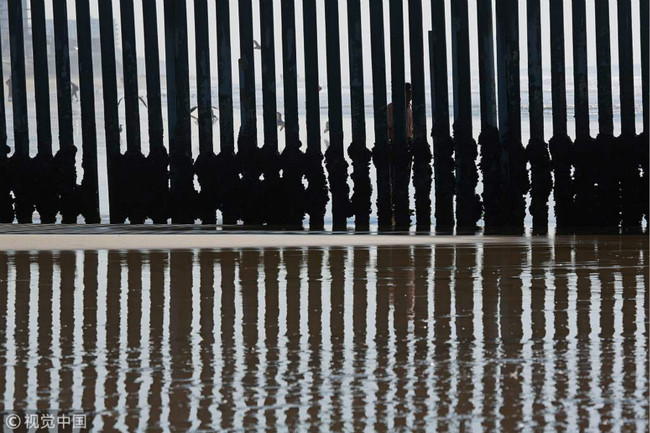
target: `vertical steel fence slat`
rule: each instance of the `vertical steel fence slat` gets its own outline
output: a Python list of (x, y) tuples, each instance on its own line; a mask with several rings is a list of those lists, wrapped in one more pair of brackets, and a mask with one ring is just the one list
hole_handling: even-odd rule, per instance
[(118, 111), (114, 29), (113, 13), (111, 0), (99, 0), (98, 4), (100, 33), (103, 104), (107, 170), (110, 223), (123, 223), (125, 216), (120, 203), (121, 199), (120, 188), (117, 176), (120, 153), (120, 137)]
[(380, 231), (391, 229), (393, 212), (390, 188), (391, 181), (390, 176), (390, 149), (388, 139), (386, 84), (386, 67), (383, 10), (383, 0), (370, 0), (369, 8), (371, 24), (370, 28), (372, 72), (373, 100), (375, 143), (373, 150), (373, 159), (376, 170), (377, 184), (377, 209), (378, 227)]
[(475, 163), (477, 156), (477, 147), (472, 135), (472, 112), (469, 37), (468, 6), (467, 0), (456, 0), (451, 3), (452, 65), (453, 79), (454, 113), (454, 142), (456, 153), (455, 163), (456, 185), (456, 218), (458, 227), (468, 229), (474, 228), (481, 215), (482, 209), (480, 199), (475, 190), (478, 180), (478, 173)]
[(315, 0), (303, 0), (303, 20), (304, 42), (305, 74), (305, 97), (307, 132), (307, 175), (308, 185), (306, 193), (307, 199), (306, 207), (310, 218), (309, 222), (311, 230), (322, 230), (324, 226), (324, 217), (326, 204), (329, 199), (327, 192), (327, 184), (322, 163), (323, 155), (321, 150), (319, 93), (318, 52), (316, 5)]
[[(5, 84), (4, 77), (3, 68), (0, 66), (0, 100), (3, 104), (0, 104), (0, 223), (11, 223), (14, 219), (13, 200), (10, 194), (11, 189), (10, 180), (9, 154), (10, 150), (7, 144), (6, 111), (5, 106), (6, 103), (4, 89)], [(0, 52), (2, 52), (2, 45), (0, 40)], [(0, 30), (2, 30), (2, 23), (0, 23)]]
[[(649, 101), (650, 95), (650, 62), (649, 58), (650, 30), (650, 0), (640, 0), (640, 35), (641, 39), (640, 43), (641, 59), (642, 81), (643, 130), (643, 133), (638, 136), (638, 147), (640, 151), (643, 174), (641, 187), (643, 191), (648, 191), (649, 187), (648, 179), (649, 163), (648, 128), (650, 121), (650, 105)], [(647, 224), (649, 219), (649, 198), (647, 194), (642, 195), (641, 205)]]
[(11, 73), (10, 77), (13, 109), (12, 113), (14, 134), (14, 153), (12, 157), (12, 189), (14, 193), (16, 218), (19, 223), (31, 223), (34, 207), (31, 184), (34, 180), (31, 176), (29, 152), (29, 136), (26, 89), (25, 66), (24, 35), (22, 9), (22, 0), (8, 0), (8, 14), (10, 43)]
[(531, 166), (531, 203), (529, 209), (533, 219), (533, 229), (536, 234), (545, 234), (548, 230), (548, 198), (552, 189), (552, 183), (550, 157), (547, 144), (544, 139), (543, 90), (542, 62), (541, 17), (540, 0), (527, 0), (527, 20), (528, 62), (530, 139), (526, 150)]
[(413, 143), (412, 147), (413, 161), (413, 181), (415, 192), (416, 226), (419, 231), (429, 231), (431, 227), (431, 188), (432, 174), (431, 161), (432, 157), (430, 147), (427, 141), (425, 76), (424, 71), (424, 43), (422, 9), (422, 0), (409, 0), (408, 6), (409, 16), (409, 34), (412, 93), (413, 127)]
[(90, 18), (90, 6), (88, 0), (76, 0), (77, 39), (78, 45), (79, 79), (82, 138), (82, 149), (83, 153), (82, 166), (84, 172), (81, 187), (81, 210), (86, 222), (95, 224), (100, 223), (98, 166), (97, 147), (97, 132), (95, 114), (95, 93)]
[(360, 230), (369, 230), (372, 186), (370, 180), (370, 167), (371, 153), (366, 146), (366, 130), (364, 92), (363, 61), (362, 43), (361, 10), (360, 0), (348, 0), (347, 4), (348, 18), (348, 35), (351, 107), (352, 133), (352, 141), (348, 149), (348, 155), (352, 161), (353, 169), (351, 176), (354, 183), (354, 189), (351, 199), (352, 214), (355, 218), (355, 229)]
[(340, 41), (338, 0), (328, 0), (325, 5), (327, 76), (328, 110), (329, 132), (329, 145), (325, 153), (329, 184), (332, 197), (332, 218), (334, 230), (345, 230), (347, 226), (347, 218), (349, 214), (349, 188), (347, 182), (347, 171), (348, 165), (344, 157), (343, 140), (341, 81)]

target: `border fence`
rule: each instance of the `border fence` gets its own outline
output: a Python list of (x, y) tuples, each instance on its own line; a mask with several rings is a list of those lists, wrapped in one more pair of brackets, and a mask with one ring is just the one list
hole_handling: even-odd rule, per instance
[[(551, 45), (542, 46), (540, 0), (526, 0), (527, 29), (520, 29), (518, 0), (476, 0), (477, 29), (470, 28), (468, 0), (431, 0), (431, 30), (424, 28), (422, 0), (324, 0), (325, 47), (319, 47), (318, 0), (302, 0), (302, 16), (296, 16), (295, 0), (280, 0), (281, 29), (274, 29), (273, 0), (259, 0), (259, 22), (254, 21), (252, 0), (216, 0), (216, 23), (210, 23), (207, 0), (192, 0), (194, 32), (188, 32), (188, 3), (184, 0), (119, 0), (121, 60), (117, 58), (113, 0), (98, 0), (101, 70), (94, 71), (90, 0), (73, 0), (75, 8), (82, 140), (74, 141), (68, 1), (56, 0), (52, 2), (56, 88), (49, 87), (45, 0), (30, 0), (30, 9), (38, 154), (30, 157), (23, 1), (7, 0), (10, 63), (11, 112), (14, 149), (7, 146), (7, 103), (0, 104), (0, 223), (31, 223), (37, 210), (41, 223), (100, 222), (97, 127), (104, 127), (110, 223), (216, 224), (219, 211), (222, 224), (300, 229), (307, 220), (310, 230), (324, 230), (329, 200), (333, 230), (345, 230), (351, 217), (357, 230), (367, 231), (375, 214), (379, 230), (430, 230), (435, 216), (436, 230), (473, 230), (482, 218), (487, 230), (523, 229), (527, 211), (532, 217), (533, 233), (546, 233), (549, 225), (549, 200), (552, 194), (557, 231), (569, 232), (586, 230), (639, 231), (648, 216), (648, 20), (648, 0), (639, 0), (640, 29), (633, 29), (631, 0), (617, 0), (617, 35), (610, 32), (610, 0), (595, 0), (598, 131), (590, 131), (586, 0), (571, 0), (572, 41), (565, 40), (565, 9), (563, 0), (549, 0)], [(521, 120), (520, 34), (526, 32), (530, 135), (524, 147)], [(341, 43), (348, 45), (352, 132), (349, 144), (343, 132)], [(471, 38), (477, 38), (480, 91), (480, 136), (472, 136)], [(318, 58), (325, 55), (329, 146), (322, 152)], [(545, 143), (544, 126), (543, 67), (551, 67), (552, 139)], [(573, 71), (576, 136), (568, 136), (566, 66)], [(372, 95), (364, 93), (363, 31), (369, 31), (372, 78)], [(621, 133), (614, 135), (612, 70), (618, 65)], [(118, 62), (122, 67), (126, 152), (121, 152), (121, 128), (118, 112)], [(258, 143), (255, 67), (261, 68), (263, 144)], [(297, 62), (304, 61), (304, 93), (306, 132), (300, 129)], [(147, 112), (150, 151), (144, 155), (139, 114), (145, 105)], [(101, 74), (103, 117), (97, 126), (94, 74)], [(372, 98), (374, 143), (366, 142), (366, 98)], [(637, 135), (635, 120), (635, 91), (642, 90), (643, 130)], [(59, 150), (53, 151), (51, 97), (55, 89)], [(191, 107), (189, 62), (196, 63), (196, 107)], [(233, 93), (239, 91), (241, 125), (235, 136)], [(198, 155), (192, 156), (192, 115), (198, 118)], [(140, 100), (138, 68), (146, 69), (146, 104)], [(278, 146), (278, 111), (284, 112), (285, 148)], [(341, 7), (347, 7), (347, 41), (340, 41)], [(297, 52), (296, 26), (303, 23), (304, 53)], [(640, 60), (642, 89), (634, 88), (634, 66)], [(231, 48), (231, 28), (238, 28), (240, 53)], [(213, 135), (213, 106), (219, 106), (218, 133)], [(239, 89), (233, 89), (232, 65), (239, 67)], [(136, 27), (135, 8), (142, 8), (144, 27)], [(565, 45), (573, 44), (572, 65), (567, 65)], [(640, 35), (640, 53), (633, 51), (633, 34)], [(411, 83), (413, 102), (407, 105), (406, 81)], [(159, 34), (157, 15), (163, 14), (165, 34)], [(81, 153), (83, 177), (76, 171), (77, 152)], [(362, 13), (370, 15), (370, 29), (362, 28)], [(216, 56), (218, 80), (213, 80), (211, 59)], [(611, 42), (618, 44), (618, 59), (612, 60)], [(231, 22), (230, 9), (237, 7), (239, 22)], [(550, 65), (544, 65), (543, 47), (550, 50)], [(282, 63), (281, 87), (276, 76), (276, 63)], [(283, 108), (278, 108), (278, 88), (283, 88)], [(144, 38), (144, 53), (139, 53), (136, 38)], [(281, 52), (275, 52), (276, 32), (281, 39)], [(216, 47), (208, 33), (216, 25)], [(259, 26), (260, 42), (253, 40), (255, 26)], [(376, 192), (376, 213), (372, 213), (373, 188)], [(261, 51), (261, 62), (255, 60), (256, 44)], [(427, 97), (431, 97), (431, 116), (427, 114)], [(410, 79), (406, 77), (405, 62), (410, 62)], [(481, 194), (477, 193), (479, 178), (484, 186)], [(389, 28), (383, 25), (387, 7)], [(213, 101), (213, 88), (218, 90), (218, 101)], [(447, 41), (452, 49), (448, 66)], [(427, 60), (431, 76), (424, 76)], [(158, 47), (164, 40), (164, 58)], [(388, 89), (393, 103), (388, 107)]]

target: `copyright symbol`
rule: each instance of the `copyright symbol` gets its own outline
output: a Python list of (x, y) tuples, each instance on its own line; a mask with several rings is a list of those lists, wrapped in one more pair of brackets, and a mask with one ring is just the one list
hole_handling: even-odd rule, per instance
[(5, 423), (8, 428), (13, 430), (19, 427), (21, 423), (21, 419), (19, 415), (15, 414), (9, 414), (5, 419)]

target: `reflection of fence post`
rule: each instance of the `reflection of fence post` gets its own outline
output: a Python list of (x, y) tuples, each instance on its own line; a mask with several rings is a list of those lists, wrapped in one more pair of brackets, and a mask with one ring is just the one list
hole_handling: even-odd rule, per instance
[(348, 154), (352, 160), (353, 170), (351, 176), (354, 182), (354, 191), (351, 198), (351, 212), (355, 218), (355, 229), (360, 230), (368, 230), (371, 208), (371, 198), (372, 186), (370, 182), (370, 167), (371, 153), (366, 146), (366, 134), (363, 65), (361, 15), (360, 0), (348, 0), (348, 27), (350, 82), (352, 125), (352, 141), (348, 149)]
[[(621, 112), (621, 135), (618, 140), (618, 150), (621, 156), (620, 173), (620, 189), (621, 217), (624, 228), (632, 228), (637, 230), (641, 229), (642, 210), (638, 197), (646, 195), (647, 190), (642, 189), (639, 175), (640, 159), (636, 144), (635, 112), (634, 105), (634, 80), (632, 34), (631, 4), (630, 0), (618, 0), (618, 35), (619, 57), (619, 73)], [(642, 16), (640, 20), (648, 20), (647, 16)]]
[(437, 230), (445, 230), (453, 228), (455, 220), (453, 202), (455, 177), (454, 179), (453, 143), (450, 136), (447, 56), (445, 22), (445, 7), (444, 0), (433, 0), (432, 5), (432, 14), (433, 30), (429, 33), (432, 100), (432, 115), (433, 161), (435, 189), (435, 217)]
[[(11, 223), (14, 219), (14, 214), (10, 192), (11, 188), (10, 183), (9, 163), (8, 154), (10, 149), (7, 145), (5, 101), (4, 89), (5, 83), (2, 68), (0, 68), (0, 157), (0, 223)], [(2, 48), (0, 42), (0, 53)]]
[(262, 188), (263, 199), (260, 203), (264, 206), (265, 210), (262, 216), (263, 220), (272, 225), (276, 225), (284, 219), (280, 214), (286, 211), (279, 201), (281, 194), (279, 167), (277, 102), (276, 97), (275, 50), (273, 0), (259, 0), (260, 11), (262, 88), (263, 104), (263, 120), (264, 142), (262, 147), (261, 170), (264, 177)]
[(323, 155), (321, 150), (320, 133), (319, 83), (318, 70), (318, 48), (316, 10), (315, 0), (303, 0), (303, 17), (305, 68), (305, 85), (307, 132), (307, 165), (306, 176), (308, 183), (306, 194), (307, 198), (306, 206), (311, 230), (322, 230), (324, 226), (325, 207), (328, 201), (327, 184), (322, 163)]
[(217, 40), (217, 59), (219, 106), (220, 152), (218, 156), (220, 177), (219, 186), (219, 205), (221, 209), (224, 224), (237, 224), (237, 212), (235, 208), (235, 201), (238, 194), (239, 183), (238, 170), (235, 159), (234, 144), (233, 110), (230, 25), (230, 15), (229, 0), (217, 0), (216, 4), (217, 26), (216, 32)]
[(13, 109), (12, 113), (14, 134), (14, 154), (11, 159), (10, 165), (11, 169), (11, 184), (15, 199), (15, 207), (16, 217), (19, 223), (31, 223), (34, 209), (33, 190), (33, 181), (31, 169), (31, 162), (29, 156), (29, 138), (25, 72), (25, 60), (22, 11), (22, 2), (18, 0), (8, 0), (8, 7), (11, 65), (11, 74), (10, 79)]
[(526, 169), (525, 152), (521, 143), (521, 121), (519, 52), (518, 5), (517, 0), (497, 0), (496, 5), (497, 27), (497, 61), (499, 77), (499, 121), (502, 146), (501, 189), (501, 196), (500, 205), (504, 207), (504, 215), (503, 224), (518, 229), (523, 228), (523, 222), (525, 214), (525, 200), (524, 196), (528, 190), (529, 183)]
[(120, 167), (120, 177), (123, 183), (123, 187), (120, 193), (124, 199), (125, 211), (131, 224), (143, 224), (146, 216), (144, 185), (146, 181), (145, 160), (141, 148), (139, 101), (138, 76), (135, 31), (134, 4), (132, 0), (120, 0), (120, 7), (122, 39), (124, 95), (123, 100), (125, 105), (127, 149), (121, 160)]
[(45, 8), (43, 0), (32, 0), (31, 5), (31, 13), (34, 69), (34, 82), (38, 153), (32, 162), (33, 166), (33, 171), (36, 177), (34, 184), (34, 203), (40, 216), (41, 223), (56, 223), (57, 205), (56, 178), (53, 164), (49, 79), (47, 55)]
[(505, 210), (499, 205), (500, 189), (500, 158), (501, 148), (497, 126), (496, 90), (494, 41), (492, 0), (477, 0), (477, 7), (479, 74), (481, 118), (481, 130), (478, 140), (481, 151), (481, 159), (480, 166), (482, 174), (483, 188), (484, 221), (487, 228), (500, 224), (503, 218), (502, 214)]
[[(640, 32), (641, 40), (640, 44), (641, 56), (642, 84), (643, 125), (643, 132), (637, 137), (637, 143), (643, 174), (641, 185), (642, 191), (648, 191), (649, 187), (648, 178), (650, 149), (648, 145), (648, 140), (650, 117), (650, 103), (649, 105), (650, 81), (650, 61), (649, 57), (650, 24), (648, 19), (640, 19)], [(643, 193), (641, 197), (641, 209), (644, 214), (646, 219), (646, 223), (649, 222), (649, 199), (648, 194)], [(647, 18), (650, 14), (649, 0), (640, 0), (640, 16)]]
[(216, 224), (218, 170), (216, 156), (213, 149), (213, 117), (211, 97), (211, 81), (209, 43), (208, 10), (206, 0), (195, 0), (194, 5), (195, 21), (197, 92), (197, 105), (199, 133), (199, 154), (194, 165), (194, 170), (201, 188), (198, 198), (197, 212), (203, 224)]
[(328, 0), (325, 5), (326, 45), (328, 96), (328, 114), (330, 142), (325, 154), (330, 189), (332, 196), (332, 208), (333, 230), (345, 230), (347, 226), (347, 217), (349, 213), (349, 188), (347, 182), (347, 171), (348, 165), (344, 157), (343, 142), (341, 83), (340, 41), (338, 0)]
[(412, 93), (413, 125), (413, 131), (414, 135), (412, 148), (413, 162), (413, 182), (415, 189), (416, 226), (419, 231), (429, 231), (431, 227), (431, 178), (432, 174), (431, 161), (432, 157), (430, 147), (426, 137), (427, 133), (426, 116), (426, 98), (424, 68), (424, 56), (422, 18), (422, 0), (409, 0), (409, 33)]
[(541, 33), (540, 0), (528, 0), (527, 4), (528, 66), (530, 138), (526, 151), (531, 165), (531, 203), (529, 209), (533, 219), (533, 229), (535, 233), (544, 234), (548, 232), (548, 198), (552, 189), (551, 167), (548, 146), (544, 139), (542, 56)]
[(57, 91), (59, 138), (59, 150), (55, 156), (55, 163), (58, 179), (57, 183), (59, 199), (59, 209), (62, 215), (63, 223), (76, 223), (78, 212), (76, 173), (76, 163), (75, 159), (77, 151), (73, 141), (73, 122), (72, 115), (68, 27), (67, 0), (60, 0), (53, 3), (54, 32)]
[[(120, 193), (116, 170), (120, 155), (120, 136), (118, 114), (116, 73), (114, 32), (112, 0), (98, 0), (100, 36), (101, 48), (102, 86), (106, 148), (107, 176), (110, 221), (112, 224), (124, 222), (125, 215), (121, 204), (122, 198)], [(149, 73), (149, 67), (146, 72)]]
[(614, 165), (611, 160), (615, 156), (614, 145), (615, 147), (613, 121), (612, 86), (611, 66), (610, 31), (609, 0), (595, 0), (595, 17), (597, 68), (598, 102), (599, 132), (596, 138), (595, 152), (597, 152), (598, 162), (598, 175), (596, 181), (598, 185), (598, 201), (596, 205), (595, 219), (594, 224), (602, 226), (611, 224), (614, 220), (618, 221), (618, 210), (617, 205), (618, 187), (615, 183)]
[(373, 84), (373, 97), (375, 144), (373, 151), (373, 159), (376, 170), (377, 184), (377, 214), (379, 231), (391, 229), (393, 212), (390, 188), (390, 149), (388, 140), (387, 117), (386, 80), (385, 48), (382, 0), (370, 0), (370, 23), (371, 49)]
[(473, 229), (481, 216), (482, 208), (480, 198), (476, 193), (476, 187), (478, 180), (478, 173), (475, 163), (477, 156), (477, 147), (472, 135), (472, 113), (469, 38), (468, 7), (467, 0), (456, 0), (451, 3), (451, 19), (453, 78), (454, 112), (454, 145), (456, 152), (455, 164), (457, 205), (456, 210), (457, 224), (459, 228)]
[(389, 0), (390, 29), (391, 39), (390, 41), (392, 86), (391, 87), (393, 119), (392, 129), (393, 133), (392, 144), (393, 198), (395, 227), (398, 230), (408, 230), (410, 226), (409, 191), (409, 186), (411, 163), (411, 155), (407, 138), (407, 126), (405, 84), (404, 40), (403, 5), (402, 0)]

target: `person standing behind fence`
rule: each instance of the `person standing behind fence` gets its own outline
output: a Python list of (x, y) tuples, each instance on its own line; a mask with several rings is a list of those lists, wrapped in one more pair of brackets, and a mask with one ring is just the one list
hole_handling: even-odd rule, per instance
[[(411, 84), (407, 82), (405, 85), (406, 107), (407, 135), (407, 140), (412, 140), (414, 135), (413, 124), (413, 115), (411, 101), (412, 101)], [(389, 140), (393, 141), (394, 118), (393, 117), (393, 104), (392, 102), (387, 105), (387, 112), (388, 132)]]
[(6, 80), (6, 84), (8, 88), (8, 94), (7, 92), (8, 98), (8, 100), (11, 101), (12, 99), (12, 81), (11, 76)]

